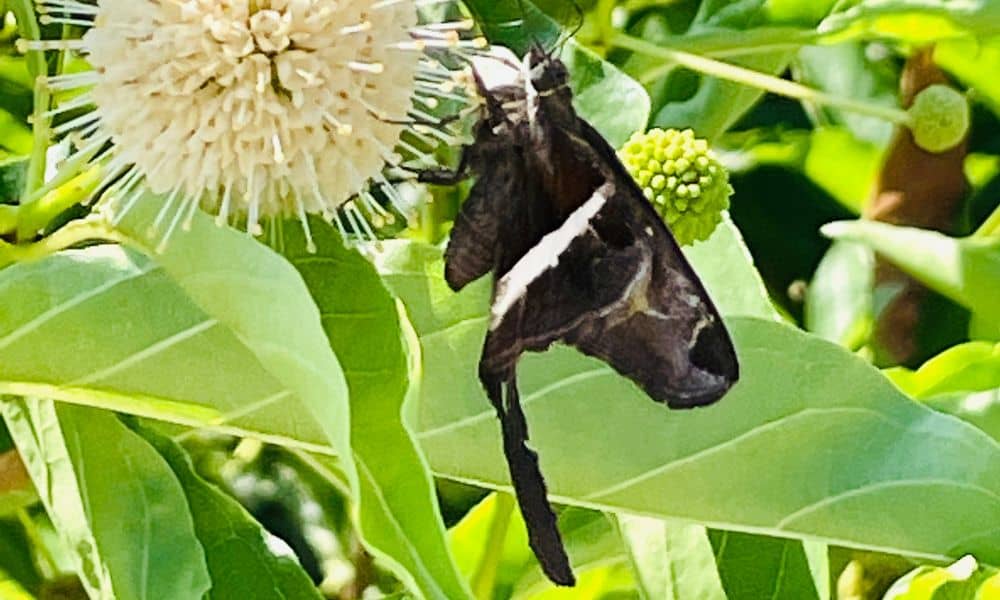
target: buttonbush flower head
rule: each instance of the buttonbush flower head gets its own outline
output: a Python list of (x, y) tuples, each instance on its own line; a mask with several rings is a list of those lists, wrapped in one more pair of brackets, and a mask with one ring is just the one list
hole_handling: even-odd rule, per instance
[(967, 135), (970, 124), (970, 109), (966, 97), (958, 91), (946, 85), (936, 84), (923, 89), (916, 97), (908, 112), (911, 120), (911, 130), (918, 145), (925, 150), (935, 153), (944, 152), (958, 145)]
[(425, 124), (413, 132), (414, 121), (436, 121), (424, 109), (435, 107), (441, 97), (456, 98), (451, 72), (425, 51), (474, 53), (485, 44), (479, 38), (462, 39), (472, 21), (420, 24), (420, 7), (440, 0), (99, 0), (93, 5), (74, 0), (46, 0), (38, 5), (42, 22), (83, 26), (81, 39), (24, 43), (26, 50), (69, 49), (80, 52), (93, 70), (47, 78), (50, 90), (77, 92), (51, 114), (75, 114), (55, 128), (56, 134), (70, 134), (81, 160), (102, 166), (111, 189), (106, 209), (119, 220), (147, 189), (163, 196), (164, 204), (150, 230), (165, 242), (178, 224), (185, 225), (199, 206), (217, 215), (219, 223), (235, 222), (258, 234), (262, 218), (297, 215), (305, 227), (307, 214), (321, 214), (340, 222), (336, 209), (345, 207), (352, 229), (371, 232), (368, 222), (392, 218), (370, 192), (372, 183), (392, 202), (399, 197), (381, 175), (387, 164), (398, 164), (400, 136), (408, 128), (416, 137), (448, 138), (444, 127)]
[(636, 132), (619, 152), (621, 160), (642, 189), (645, 196), (668, 225), (680, 245), (689, 245), (708, 238), (722, 219), (722, 213), (729, 208), (729, 198), (733, 190), (729, 183), (728, 173), (719, 162), (705, 140), (696, 138), (691, 129), (685, 131), (654, 129), (644, 133)]

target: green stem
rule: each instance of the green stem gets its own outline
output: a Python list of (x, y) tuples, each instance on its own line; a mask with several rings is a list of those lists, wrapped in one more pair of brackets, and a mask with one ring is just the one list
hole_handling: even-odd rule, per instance
[(495, 507), (485, 548), (481, 559), (473, 576), (471, 584), (474, 595), (480, 600), (487, 600), (492, 598), (500, 563), (502, 558), (506, 536), (515, 506), (515, 500), (511, 495), (498, 492), (495, 498)]
[(613, 41), (616, 46), (659, 58), (698, 72), (784, 96), (821, 105), (832, 106), (862, 114), (871, 115), (899, 125), (909, 126), (911, 122), (909, 114), (902, 109), (881, 106), (845, 97), (830, 94), (790, 81), (734, 65), (690, 53), (664, 47), (624, 34), (618, 34)]
[(18, 240), (25, 240), (32, 239), (56, 217), (71, 207), (89, 198), (99, 184), (102, 174), (100, 168), (94, 166), (34, 201), (21, 205), (17, 228)]
[[(37, 50), (27, 50), (27, 62), (29, 70), (35, 78), (33, 123), (34, 143), (27, 172), (23, 194), (25, 198), (31, 196), (34, 191), (43, 185), (46, 168), (46, 156), (50, 134), (50, 122), (43, 114), (50, 109), (51, 95), (44, 78), (49, 74), (44, 52)], [(26, 40), (40, 40), (41, 33), (31, 0), (12, 0), (10, 7), (16, 16), (21, 37)]]
[(97, 240), (107, 240), (121, 243), (132, 242), (111, 228), (109, 224), (97, 218), (88, 218), (69, 223), (63, 228), (33, 244), (20, 245), (10, 244), (0, 241), (0, 269), (15, 263), (41, 259), (86, 241)]

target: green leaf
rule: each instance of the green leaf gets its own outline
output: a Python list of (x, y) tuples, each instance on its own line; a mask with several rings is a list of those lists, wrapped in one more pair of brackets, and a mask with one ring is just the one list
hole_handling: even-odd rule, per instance
[(861, 0), (846, 10), (832, 14), (820, 24), (819, 31), (824, 34), (826, 42), (832, 43), (849, 39), (879, 37), (890, 37), (917, 44), (922, 44), (970, 34), (991, 34), (1000, 30), (1000, 6), (991, 0), (963, 0), (959, 2), (947, 0)]
[(1000, 330), (1000, 270), (1000, 241), (983, 238), (952, 238), (933, 231), (894, 226), (870, 221), (834, 222), (823, 228), (823, 233), (829, 237), (863, 243), (930, 288), (959, 303)]
[(996, 578), (997, 570), (990, 568), (981, 568), (973, 556), (967, 556), (946, 567), (919, 567), (894, 583), (886, 593), (885, 600), (942, 600), (973, 599), (991, 600), (1000, 589)]
[(733, 316), (752, 316), (767, 319), (780, 320), (779, 314), (770, 300), (764, 284), (753, 265), (753, 260), (740, 232), (727, 215), (709, 239), (684, 249), (686, 257), (692, 262), (702, 267), (700, 277), (712, 293), (713, 301), (722, 314)]
[(714, 531), (709, 534), (727, 600), (754, 600), (760, 598), (799, 600), (813, 599), (822, 600), (829, 598), (829, 577), (826, 547), (815, 542), (805, 542), (723, 531)]
[[(462, 573), (470, 580), (486, 587), (481, 591), (477, 590), (477, 598), (490, 591), (494, 597), (505, 597), (510, 595), (518, 579), (534, 560), (529, 548), (526, 528), (513, 497), (494, 493), (488, 496), (470, 510), (448, 533), (449, 545)], [(492, 578), (492, 586), (488, 585), (488, 578)], [(493, 539), (502, 535), (502, 539)], [(495, 553), (488, 555), (489, 550)]]
[(619, 521), (622, 534), (628, 548), (643, 598), (651, 600), (685, 600), (691, 598), (706, 600), (727, 600), (716, 565), (715, 555), (705, 528), (699, 525), (665, 521), (642, 517), (620, 516)]
[(35, 596), (29, 593), (17, 580), (12, 577), (4, 570), (0, 568), (0, 598), (7, 600), (34, 600)]
[(874, 315), (872, 289), (874, 282), (874, 256), (870, 249), (860, 244), (838, 241), (830, 247), (816, 271), (807, 291), (805, 310), (805, 325), (807, 330), (823, 338), (854, 350), (867, 342)]
[[(763, 90), (711, 77), (703, 76), (692, 94), (685, 98), (672, 101), (656, 108), (652, 123), (657, 127), (692, 128), (700, 136), (713, 141), (735, 124), (764, 94)], [(765, 17), (764, 0), (704, 1), (685, 37), (695, 37), (702, 34), (724, 35), (730, 31), (735, 34), (750, 29)], [(738, 66), (773, 75), (779, 74), (786, 69), (794, 55), (794, 51), (783, 50), (761, 53), (728, 61)]]
[(1000, 113), (1000, 81), (995, 77), (990, 77), (990, 73), (1000, 67), (1000, 37), (979, 38), (970, 36), (941, 41), (935, 45), (934, 58), (936, 63), (953, 75), (967, 87), (973, 89), (975, 99), (984, 101), (995, 113)]
[(195, 472), (189, 456), (178, 444), (148, 428), (136, 425), (134, 430), (157, 450), (170, 467), (182, 487), (193, 517), (195, 532), (204, 549), (208, 568), (212, 581), (212, 588), (208, 598), (215, 600), (255, 598), (260, 600), (293, 598), (305, 600), (322, 598), (309, 577), (294, 558), (276, 556), (268, 547), (267, 538), (270, 534), (235, 500), (204, 480)]
[(860, 214), (867, 203), (870, 191), (875, 183), (881, 166), (882, 153), (876, 146), (860, 140), (846, 130), (835, 128), (826, 127), (813, 130), (810, 134), (809, 149), (802, 167), (803, 172), (844, 206), (850, 209), (856, 214)]
[[(34, 559), (32, 548), (32, 542), (25, 527), (20, 521), (13, 519), (0, 520), (0, 568), (3, 572), (3, 577), (29, 590), (36, 590), (40, 585), (42, 578)], [(6, 598), (1, 591), (0, 598)], [(35, 505), (39, 501), (36, 496)]]
[[(978, 550), (986, 561), (1000, 561), (992, 536), (1000, 526), (1000, 447), (977, 429), (909, 401), (872, 367), (838, 347), (772, 321), (741, 317), (728, 319), (742, 362), (742, 382), (718, 404), (698, 411), (670, 411), (649, 401), (635, 386), (602, 363), (564, 347), (523, 357), (518, 374), (532, 439), (555, 501), (599, 509), (687, 519), (722, 528), (801, 538), (819, 538), (847, 545), (941, 558)], [(486, 327), (489, 281), (477, 281), (458, 294), (451, 293), (443, 279), (440, 250), (417, 244), (392, 243), (378, 264), (391, 288), (404, 300), (423, 346), (425, 374), (418, 419), (419, 439), (436, 474), (487, 487), (510, 489), (495, 420), (476, 378), (476, 364)], [(724, 297), (726, 288), (706, 266), (694, 263), (714, 298)], [(888, 510), (896, 516), (888, 524), (882, 516)]]
[(255, 437), (283, 445), (330, 453), (329, 444), (316, 421), (307, 413), (296, 395), (269, 373), (262, 363), (229, 328), (204, 312), (169, 278), (164, 269), (141, 255), (119, 247), (105, 245), (60, 253), (37, 262), (17, 264), (0, 272), (0, 390), (4, 393), (43, 396), (221, 432)]
[(9, 152), (16, 155), (26, 155), (30, 154), (34, 145), (33, 135), (31, 129), (16, 117), (4, 108), (0, 108), (0, 145)]
[[(574, 93), (574, 106), (580, 115), (592, 125), (616, 148), (623, 144), (633, 132), (644, 129), (649, 119), (650, 111), (649, 98), (642, 86), (614, 66), (571, 40), (562, 49), (560, 56), (572, 74), (570, 83)], [(546, 48), (553, 48), (562, 32), (559, 25), (547, 16), (528, 0), (518, 1), (470, 0), (466, 4), (491, 43), (506, 46), (521, 56), (536, 42)]]
[[(899, 104), (897, 94), (898, 74), (873, 63), (867, 56), (864, 45), (857, 42), (820, 46), (807, 46), (800, 49), (795, 64), (796, 79), (809, 86), (832, 94), (866, 102), (877, 106), (897, 108)], [(843, 126), (857, 140), (863, 140), (881, 147), (887, 146), (893, 131), (893, 124), (881, 118), (828, 106), (809, 105), (819, 124)], [(834, 160), (825, 166), (832, 171), (849, 172)], [(873, 165), (869, 170), (874, 174), (878, 165)], [(862, 197), (869, 192), (865, 188)]]
[(1000, 388), (1000, 344), (995, 345), (987, 342), (971, 342), (953, 347), (924, 363), (918, 370), (893, 369), (886, 373), (902, 390), (912, 397), (921, 399), (939, 395), (961, 392), (978, 392)]
[[(299, 273), (281, 257), (246, 234), (215, 225), (212, 218), (196, 210), (187, 225), (155, 253), (156, 261), (170, 278), (215, 322), (228, 328), (259, 361), (264, 370), (298, 396), (335, 450), (351, 485), (352, 492), (356, 492), (358, 479), (353, 463), (350, 433), (350, 412), (347, 384), (340, 366), (323, 331), (320, 313)], [(127, 214), (118, 227), (140, 247), (150, 245), (149, 228), (165, 199), (148, 192)], [(154, 233), (161, 240), (163, 233)]]
[(969, 394), (947, 394), (926, 400), (927, 405), (937, 410), (953, 415), (971, 423), (989, 435), (994, 439), (1000, 441), (1000, 388), (988, 391)]
[(342, 365), (350, 391), (352, 420), (352, 442), (360, 477), (359, 527), (369, 549), (414, 590), (429, 598), (463, 598), (471, 595), (457, 570), (446, 546), (444, 526), (437, 505), (429, 469), (406, 425), (404, 401), (410, 389), (410, 362), (414, 363), (413, 374), (419, 378), (419, 347), (415, 339), (409, 349), (402, 338), (409, 324), (401, 321), (400, 310), (369, 261), (345, 245), (331, 224), (315, 219), (310, 222), (317, 251), (308, 253), (301, 227), (286, 223), (283, 241), (285, 255), (302, 276), (320, 310), (324, 329)]
[(73, 550), (76, 572), (92, 597), (185, 599), (201, 597), (212, 585), (184, 494), (172, 471), (155, 450), (108, 412), (66, 405), (58, 406), (47, 400), (9, 400), (0, 405), (7, 423), (39, 492), (44, 506), (68, 546)]
[[(613, 521), (613, 517), (598, 511), (575, 507), (568, 507), (561, 510), (558, 516), (558, 526), (574, 570), (580, 576), (611, 565), (628, 564), (628, 558), (620, 536)], [(548, 592), (552, 593), (556, 592), (555, 587), (543, 574), (533, 556), (523, 569), (514, 586), (514, 598), (535, 598)], [(592, 593), (598, 596), (605, 591), (606, 581), (599, 586), (595, 580), (586, 586), (591, 590), (582, 592), (584, 594)], [(621, 582), (620, 578), (615, 578), (616, 584)]]

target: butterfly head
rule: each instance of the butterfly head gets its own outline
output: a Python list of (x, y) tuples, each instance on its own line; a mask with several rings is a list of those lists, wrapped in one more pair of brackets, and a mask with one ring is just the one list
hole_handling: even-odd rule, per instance
[(534, 45), (525, 58), (525, 69), (532, 88), (539, 96), (548, 96), (564, 90), (568, 90), (569, 80), (569, 73), (564, 63), (553, 55), (548, 53), (540, 45)]

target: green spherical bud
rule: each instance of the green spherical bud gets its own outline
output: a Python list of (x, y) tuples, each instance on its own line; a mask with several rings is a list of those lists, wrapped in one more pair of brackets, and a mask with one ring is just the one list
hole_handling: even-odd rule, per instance
[(946, 85), (937, 84), (927, 87), (918, 94), (908, 112), (911, 118), (911, 130), (917, 144), (926, 151), (937, 153), (946, 151), (959, 144), (968, 132), (970, 121), (970, 111), (968, 101), (962, 93)]
[(681, 245), (689, 245), (708, 238), (722, 219), (722, 213), (729, 208), (729, 198), (732, 192), (727, 173), (704, 140), (695, 138), (693, 130), (682, 131), (654, 129), (647, 132), (634, 134), (619, 152), (619, 157), (654, 208), (668, 226)]

